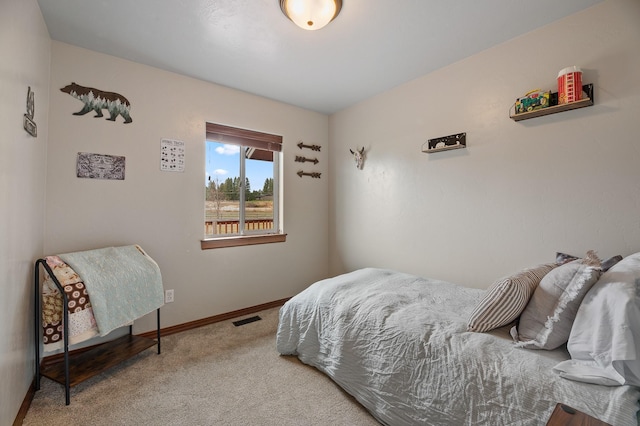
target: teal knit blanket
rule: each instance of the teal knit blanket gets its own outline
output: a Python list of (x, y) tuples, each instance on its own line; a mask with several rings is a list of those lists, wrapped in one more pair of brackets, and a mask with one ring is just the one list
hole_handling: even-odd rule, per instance
[(104, 336), (115, 329), (129, 324), (134, 320), (159, 308), (164, 304), (164, 294), (160, 269), (154, 260), (150, 257), (137, 245), (113, 247), (63, 254), (58, 256), (73, 269), (84, 282), (90, 299), (100, 336)]

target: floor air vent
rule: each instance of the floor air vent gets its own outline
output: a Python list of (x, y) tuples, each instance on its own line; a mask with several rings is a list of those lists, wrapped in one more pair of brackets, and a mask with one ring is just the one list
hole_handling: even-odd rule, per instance
[(258, 316), (255, 316), (251, 317), (236, 321), (233, 322), (233, 325), (237, 327), (238, 326), (244, 325), (249, 323), (261, 320), (262, 319)]

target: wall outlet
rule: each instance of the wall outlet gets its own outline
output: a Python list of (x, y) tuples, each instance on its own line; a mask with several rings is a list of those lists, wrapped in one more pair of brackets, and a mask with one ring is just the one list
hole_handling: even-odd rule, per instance
[(174, 302), (174, 290), (172, 289), (168, 289), (170, 290), (165, 290), (165, 303), (169, 303)]

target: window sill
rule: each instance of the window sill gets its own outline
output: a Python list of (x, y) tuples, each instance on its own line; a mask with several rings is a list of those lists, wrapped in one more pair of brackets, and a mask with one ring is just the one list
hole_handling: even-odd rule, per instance
[(207, 239), (201, 240), (201, 249), (203, 250), (230, 247), (244, 246), (251, 245), (284, 242), (286, 241), (286, 234), (267, 234), (263, 235), (257, 235), (237, 236), (217, 238)]

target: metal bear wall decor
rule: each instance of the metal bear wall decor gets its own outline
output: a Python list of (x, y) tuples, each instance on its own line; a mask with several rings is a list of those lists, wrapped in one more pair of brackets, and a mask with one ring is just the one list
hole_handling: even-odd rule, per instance
[(75, 115), (84, 115), (94, 110), (96, 114), (94, 117), (103, 117), (102, 109), (108, 109), (110, 116), (107, 120), (111, 121), (115, 121), (118, 115), (123, 116), (125, 124), (133, 122), (130, 116), (131, 103), (125, 97), (117, 93), (104, 91), (93, 88), (82, 86), (73, 82), (59, 90), (68, 94), (84, 103), (84, 107), (78, 112), (72, 114)]

